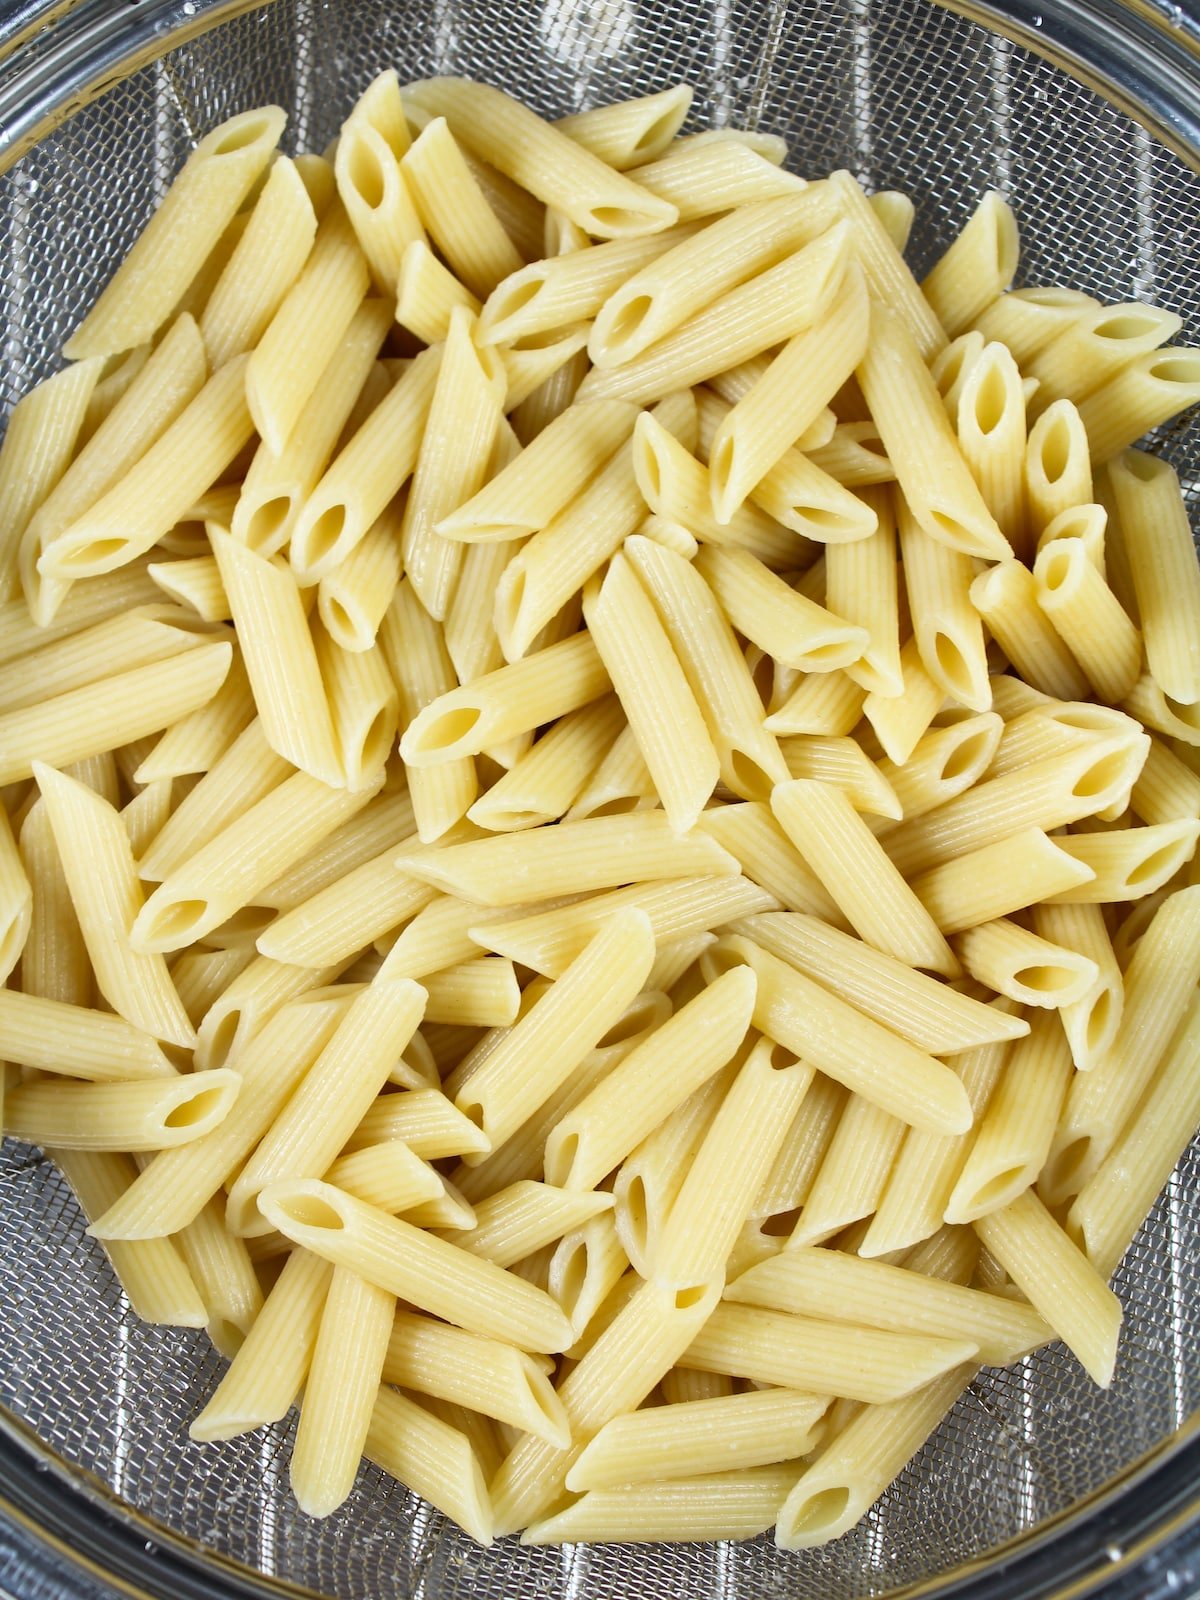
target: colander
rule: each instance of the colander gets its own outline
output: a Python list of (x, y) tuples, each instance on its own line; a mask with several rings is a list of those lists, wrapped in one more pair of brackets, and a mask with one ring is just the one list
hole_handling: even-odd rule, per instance
[[(910, 260), (923, 273), (989, 187), (1009, 195), (1022, 223), (1024, 283), (1070, 283), (1112, 302), (1142, 296), (1179, 312), (1193, 344), (1200, 330), (1200, 35), (1180, 8), (1156, 10), (1141, 0), (1017, 0), (944, 9), (925, 0), (203, 0), (21, 0), (0, 7), (0, 396), (6, 408), (41, 377), (199, 135), (232, 112), (272, 100), (289, 109), (288, 148), (322, 149), (359, 91), (387, 65), (405, 78), (452, 72), (496, 82), (551, 115), (688, 80), (697, 88), (693, 124), (758, 126), (788, 136), (795, 168), (811, 175), (846, 166), (872, 188), (903, 188), (917, 204)], [(192, 1445), (185, 1430), (222, 1368), (203, 1335), (138, 1325), (56, 1171), (33, 1151), (9, 1143), (0, 1158), (0, 1514), (0, 1593), (31, 1597), (316, 1595), (344, 1600), (619, 1600), (850, 1600), (869, 1595), (1024, 1597), (1106, 1594), (1144, 1600), (1200, 1593), (1200, 1144), (1186, 1156), (1116, 1277), (1127, 1318), (1114, 1388), (1099, 1392), (1057, 1345), (1004, 1372), (984, 1371), (923, 1451), (858, 1528), (826, 1550), (786, 1555), (765, 1538), (741, 1545), (478, 1549), (430, 1508), (368, 1466), (343, 1510), (321, 1524), (304, 1518), (286, 1492), (287, 1426), (217, 1447)], [(1200, 493), (1200, 425), (1180, 424), (1159, 441), (1192, 498)]]

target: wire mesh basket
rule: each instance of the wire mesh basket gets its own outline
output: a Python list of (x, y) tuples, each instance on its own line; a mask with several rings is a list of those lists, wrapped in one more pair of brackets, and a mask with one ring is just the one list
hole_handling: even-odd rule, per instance
[[(288, 148), (321, 150), (362, 87), (387, 65), (404, 79), (449, 71), (494, 82), (554, 115), (686, 80), (697, 87), (693, 124), (756, 126), (788, 137), (793, 168), (810, 175), (846, 166), (872, 189), (901, 188), (917, 202), (910, 260), (920, 276), (990, 187), (1012, 199), (1022, 226), (1024, 283), (1068, 283), (1109, 301), (1143, 297), (1181, 313), (1191, 343), (1200, 332), (1200, 181), (1189, 163), (1200, 148), (1200, 67), (1182, 14), (1160, 20), (1111, 0), (991, 7), (974, 19), (918, 0), (309, 0), (24, 4), (0, 12), (0, 291), (4, 326), (0, 394), (6, 408), (41, 377), (197, 138), (232, 112), (273, 100), (289, 110)], [(1200, 1503), (1200, 1441), (1191, 1437), (1200, 1397), (1200, 1146), (1185, 1159), (1116, 1277), (1127, 1317), (1114, 1388), (1099, 1392), (1057, 1345), (1004, 1372), (984, 1371), (927, 1446), (857, 1529), (826, 1550), (787, 1555), (770, 1544), (521, 1549), (510, 1539), (485, 1552), (377, 1470), (365, 1467), (350, 1501), (325, 1523), (306, 1520), (286, 1494), (287, 1426), (217, 1447), (193, 1445), (185, 1432), (223, 1366), (202, 1335), (137, 1323), (56, 1171), (32, 1151), (8, 1143), (0, 1160), (0, 1492), (11, 1526), (0, 1530), (0, 1589), (39, 1596), (312, 1594), (346, 1600), (718, 1596), (733, 1600), (854, 1600), (863, 1595), (1085, 1593), (1107, 1581), (1139, 1597), (1186, 1593), (1200, 1578), (1199, 1541), (1179, 1532)], [(1200, 492), (1200, 423), (1181, 423), (1160, 442), (1192, 499)]]

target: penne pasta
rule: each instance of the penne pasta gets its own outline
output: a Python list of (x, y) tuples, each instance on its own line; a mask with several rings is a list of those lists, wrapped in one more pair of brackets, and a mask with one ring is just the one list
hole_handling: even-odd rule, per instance
[(237, 115), (216, 127), (199, 142), (117, 271), (63, 350), (72, 361), (125, 351), (151, 338), (173, 310), (271, 158), (287, 120), (279, 107), (265, 107)]

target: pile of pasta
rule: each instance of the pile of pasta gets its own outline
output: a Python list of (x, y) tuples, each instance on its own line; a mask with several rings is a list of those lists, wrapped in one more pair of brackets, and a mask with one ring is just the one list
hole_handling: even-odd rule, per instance
[(349, 1495), (363, 1454), (484, 1542), (776, 1537), (789, 1550), (837, 1538), (869, 1510), (986, 1364), (1010, 1363), (1058, 1337), (1099, 1385), (1113, 1380), (1122, 1310), (1107, 1282), (1200, 1120), (1200, 574), (1176, 473), (1131, 443), (1200, 397), (1200, 352), (1168, 347), (1179, 318), (1058, 288), (1012, 290), (1019, 245), (1011, 208), (991, 193), (922, 284), (904, 262), (910, 202), (784, 171), (782, 141), (736, 130), (682, 135), (687, 88), (547, 122), (494, 88), (384, 74), (365, 91), (326, 156), (281, 156), (282, 111), (243, 113), (204, 137), (47, 379), (14, 409), (0, 460), (0, 1003), (5, 1133), (43, 1148), (65, 1174), (139, 1317), (207, 1332), (230, 1364), (191, 1425), (195, 1440), (223, 1440), (299, 1413), (290, 1480), (304, 1510), (324, 1517)]

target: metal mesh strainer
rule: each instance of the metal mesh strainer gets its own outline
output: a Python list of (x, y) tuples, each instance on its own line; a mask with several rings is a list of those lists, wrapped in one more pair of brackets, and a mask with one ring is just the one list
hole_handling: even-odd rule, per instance
[[(68, 1579), (53, 1554), (30, 1556), (0, 1528), (0, 1584), (31, 1594), (109, 1595), (111, 1588), (78, 1565), (90, 1559), (129, 1594), (313, 1593), (348, 1600), (718, 1595), (733, 1600), (839, 1600), (906, 1589), (1002, 1595), (1085, 1592), (1105, 1570), (1119, 1575), (1200, 1499), (1200, 1450), (1187, 1434), (1200, 1402), (1200, 1147), (1187, 1157), (1117, 1277), (1128, 1315), (1114, 1389), (1101, 1394), (1059, 1347), (975, 1383), (942, 1429), (860, 1528), (826, 1551), (786, 1556), (770, 1545), (520, 1550), (511, 1540), (486, 1553), (371, 1468), (339, 1514), (320, 1525), (303, 1518), (286, 1493), (286, 1429), (219, 1447), (190, 1445), (185, 1426), (214, 1384), (220, 1364), (201, 1335), (143, 1327), (134, 1321), (55, 1171), (27, 1150), (7, 1145), (0, 1163), (0, 1485), (9, 1510), (76, 1548)], [(42, 375), (197, 136), (233, 111), (271, 100), (290, 109), (290, 146), (321, 149), (356, 94), (386, 64), (408, 77), (450, 71), (498, 82), (544, 111), (560, 112), (688, 79), (697, 87), (696, 123), (757, 125), (788, 136), (795, 166), (813, 174), (846, 165), (871, 186), (904, 188), (918, 204), (912, 261), (923, 272), (989, 186), (1007, 192), (1021, 217), (1025, 282), (1069, 282), (1111, 301), (1142, 295), (1180, 312), (1194, 343), (1200, 331), (1200, 181), (1182, 160), (1100, 95), (997, 33), (920, 0), (344, 0), (277, 0), (270, 6), (82, 0), (0, 67), (0, 151), (56, 108), (78, 108), (0, 178), (0, 394), (6, 407)], [(1045, 9), (1113, 94), (1143, 90), (1186, 143), (1187, 109), (1136, 53), (1117, 71), (1131, 29), (1149, 25), (1111, 0), (1086, 5), (1057, 0)], [(1178, 1542), (1173, 1557), (1142, 1561), (1125, 1592), (1146, 1596), (1185, 1591), (1199, 1572)], [(1163, 444), (1192, 495), (1200, 492), (1200, 424), (1179, 426)]]

